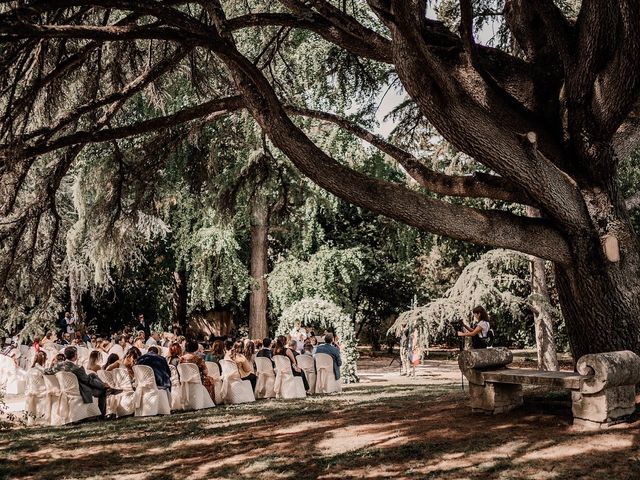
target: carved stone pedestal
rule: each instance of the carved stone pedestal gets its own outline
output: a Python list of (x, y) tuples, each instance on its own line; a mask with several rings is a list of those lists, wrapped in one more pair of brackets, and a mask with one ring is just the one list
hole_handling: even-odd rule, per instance
[(523, 404), (522, 386), (520, 385), (497, 383), (488, 383), (481, 385), (470, 383), (469, 389), (472, 411), (497, 414), (509, 411)]
[(604, 428), (623, 421), (635, 411), (635, 387), (632, 385), (624, 385), (622, 386), (608, 388), (594, 394), (587, 394), (577, 391), (572, 391), (572, 410), (574, 418), (574, 425), (585, 428)]

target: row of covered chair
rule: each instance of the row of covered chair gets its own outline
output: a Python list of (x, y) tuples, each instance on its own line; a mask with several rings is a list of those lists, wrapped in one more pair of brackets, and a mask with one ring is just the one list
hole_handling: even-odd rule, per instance
[[(222, 377), (215, 362), (206, 362), (209, 374), (214, 380), (215, 399), (211, 399), (208, 391), (202, 384), (198, 367), (194, 364), (184, 363), (170, 367), (172, 374), (172, 392), (158, 389), (153, 370), (146, 365), (134, 365), (133, 369), (136, 388), (134, 389), (126, 368), (117, 368), (111, 371), (99, 370), (97, 374), (103, 382), (118, 390), (117, 394), (107, 396), (106, 413), (116, 417), (166, 415), (178, 410), (196, 410), (214, 407), (216, 403), (239, 404), (266, 398), (286, 399), (305, 398), (306, 394), (301, 377), (293, 376), (290, 361), (286, 356), (276, 355), (273, 359), (275, 369), (270, 359), (261, 356), (255, 359), (257, 380), (255, 393), (249, 381), (240, 378), (236, 364), (229, 360), (221, 360)], [(93, 398), (93, 403), (84, 404), (80, 392), (77, 377), (71, 372), (59, 372), (54, 375), (44, 375), (41, 369), (31, 368), (26, 375), (26, 409), (30, 423), (37, 421), (51, 425), (61, 425), (100, 415), (97, 399)], [(309, 355), (297, 356), (298, 365), (304, 370), (308, 380), (310, 394), (326, 394), (341, 391), (341, 382), (335, 380), (332, 357), (325, 354), (316, 354), (315, 359)]]

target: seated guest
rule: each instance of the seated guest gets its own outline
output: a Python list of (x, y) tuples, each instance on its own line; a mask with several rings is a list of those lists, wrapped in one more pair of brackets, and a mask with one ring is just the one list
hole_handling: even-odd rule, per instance
[(47, 355), (45, 351), (40, 351), (35, 354), (34, 359), (32, 364), (32, 368), (36, 368), (42, 370), (46, 367), (45, 366)]
[(106, 363), (101, 367), (105, 370), (108, 370), (110, 366), (111, 365), (119, 360), (121, 357), (114, 353), (110, 353), (108, 357)]
[(326, 343), (318, 345), (316, 349), (316, 353), (322, 353), (329, 354), (333, 359), (333, 366), (334, 374), (337, 381), (340, 377), (340, 367), (342, 364), (341, 358), (340, 351), (333, 343), (334, 341), (334, 337), (332, 333), (326, 333), (324, 339)]
[(280, 338), (286, 338), (282, 336), (276, 341), (276, 345), (273, 352), (273, 355), (284, 355), (288, 357), (291, 362), (292, 369), (292, 373), (294, 376), (298, 376), (302, 378), (305, 390), (305, 391), (309, 390), (309, 385), (304, 372), (297, 364), (296, 358), (295, 358), (297, 354), (289, 348), (287, 348)]
[(158, 332), (153, 332), (147, 340), (146, 339), (145, 345), (148, 347), (153, 346), (157, 346), (160, 338), (160, 333)]
[(136, 364), (139, 365), (145, 365), (151, 367), (153, 370), (156, 384), (159, 389), (170, 391), (171, 389), (171, 373), (166, 359), (159, 355), (158, 346), (150, 346), (147, 353), (139, 357)]
[(136, 339), (133, 345), (140, 350), (145, 348), (145, 335), (144, 331), (138, 331)]
[(126, 340), (123, 335), (116, 335), (114, 339), (113, 343), (108, 352), (110, 354), (116, 354), (119, 358), (123, 358), (125, 353)]
[(243, 354), (248, 361), (253, 365), (255, 358), (255, 352), (256, 350), (255, 345), (253, 341), (247, 339), (244, 342), (243, 350)]
[(89, 355), (89, 359), (87, 363), (87, 370), (94, 372), (96, 372), (101, 369), (101, 352), (97, 350), (93, 350)]
[(313, 355), (314, 352), (314, 348), (312, 344), (310, 343), (305, 343), (304, 348), (304, 354), (309, 355)]
[(108, 340), (102, 340), (96, 350), (98, 350), (101, 352), (106, 353), (108, 354), (111, 347), (111, 342)]
[(299, 355), (298, 346), (303, 344), (293, 339), (292, 339), (288, 342), (287, 346), (289, 350), (293, 353), (294, 357), (296, 357)]
[(262, 342), (262, 348), (257, 351), (256, 356), (257, 357), (261, 357), (272, 358), (272, 354), (271, 345), (272, 342), (270, 338), (264, 338)]
[(204, 359), (197, 355), (198, 347), (198, 342), (191, 340), (186, 342), (186, 353), (181, 357), (180, 362), (183, 363), (193, 363), (197, 365), (200, 372), (201, 380), (202, 383), (208, 391), (212, 400), (215, 399), (214, 382), (212, 378), (208, 376), (208, 371)]
[(50, 367), (54, 367), (57, 363), (66, 361), (65, 360), (65, 358), (64, 354), (60, 353), (54, 355), (51, 360)]
[(254, 339), (253, 342), (254, 343), (256, 352), (263, 348), (263, 341), (260, 339)]
[(93, 373), (87, 374), (83, 367), (76, 365), (77, 357), (77, 351), (76, 347), (70, 346), (65, 348), (64, 353), (65, 360), (57, 363), (56, 365), (44, 371), (45, 375), (53, 375), (61, 371), (71, 372), (77, 377), (79, 386), (80, 393), (84, 403), (92, 403), (93, 396), (98, 398), (98, 403), (101, 414), (104, 416), (106, 409), (106, 397), (109, 386), (105, 384)]
[(82, 333), (80, 331), (76, 331), (75, 334), (75, 338), (71, 341), (76, 345), (83, 346), (87, 347), (87, 344)]
[(141, 355), (140, 349), (133, 347), (128, 350), (123, 359), (118, 360), (109, 365), (107, 369), (109, 371), (113, 370), (116, 368), (125, 368), (127, 371), (131, 380), (135, 379), (134, 378), (133, 366), (136, 364), (138, 359)]
[(205, 361), (214, 362), (218, 364), (218, 367), (221, 374), (221, 369), (220, 362), (224, 357), (224, 343), (220, 340), (214, 340), (213, 344), (210, 352), (205, 355)]
[(34, 337), (32, 348), (33, 347), (36, 353), (38, 353), (40, 350), (40, 344), (41, 340), (39, 336)]
[(180, 358), (182, 355), (182, 350), (181, 345), (177, 343), (172, 343), (169, 347), (169, 351), (167, 356), (167, 360), (168, 364), (177, 367), (180, 362)]
[(242, 380), (247, 380), (251, 382), (252, 388), (254, 391), (255, 389), (257, 378), (253, 370), (253, 366), (243, 354), (243, 341), (237, 341), (229, 351), (225, 354), (225, 359), (233, 361), (236, 365), (239, 373)]

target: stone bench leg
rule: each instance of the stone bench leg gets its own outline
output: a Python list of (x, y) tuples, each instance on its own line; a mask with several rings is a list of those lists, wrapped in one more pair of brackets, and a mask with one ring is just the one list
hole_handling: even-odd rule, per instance
[(591, 394), (585, 394), (578, 391), (572, 391), (572, 410), (574, 418), (574, 425), (589, 428), (600, 428), (605, 427), (623, 420), (635, 411), (635, 385), (626, 385), (611, 388), (607, 388), (597, 393)]
[(472, 411), (479, 411), (494, 414), (506, 412), (511, 410), (523, 404), (522, 385), (499, 383), (488, 383), (481, 385), (470, 383), (469, 388)]

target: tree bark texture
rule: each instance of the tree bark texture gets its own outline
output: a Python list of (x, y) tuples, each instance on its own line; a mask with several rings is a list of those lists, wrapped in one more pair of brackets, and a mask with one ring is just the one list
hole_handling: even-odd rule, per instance
[[(553, 0), (504, 0), (504, 23), (518, 47), (518, 55), (479, 44), (474, 37), (474, 1), (460, 0), (461, 24), (457, 34), (440, 21), (428, 18), (426, 0), (368, 0), (367, 23), (377, 21), (375, 30), (364, 25), (353, 15), (325, 0), (281, 0), (258, 14), (248, 9), (228, 19), (222, 2), (141, 2), (64, 0), (57, 2), (27, 1), (5, 7), (0, 15), (0, 36), (6, 48), (0, 52), (0, 83), (21, 94), (0, 123), (0, 160), (6, 160), (0, 170), (0, 189), (5, 193), (0, 208), (4, 227), (0, 246), (10, 253), (6, 265), (0, 261), (0, 281), (20, 272), (12, 259), (29, 257), (21, 247), (38, 243), (24, 241), (45, 212), (57, 219), (55, 193), (75, 161), (72, 155), (52, 163), (45, 176), (49, 179), (29, 202), (18, 198), (31, 178), (35, 156), (98, 142), (110, 142), (156, 132), (159, 139), (166, 130), (194, 122), (208, 122), (236, 110), (246, 110), (276, 147), (316, 184), (353, 204), (435, 234), (494, 247), (508, 248), (554, 262), (560, 301), (575, 359), (587, 353), (626, 349), (640, 353), (640, 246), (626, 209), (640, 204), (633, 196), (626, 202), (618, 188), (620, 155), (631, 150), (640, 136), (640, 1), (632, 0), (583, 1), (577, 19), (567, 19)], [(313, 111), (296, 95), (287, 96), (286, 85), (236, 45), (235, 30), (275, 27), (285, 30), (296, 28), (311, 31), (351, 55), (386, 64), (396, 72), (416, 111), (452, 145), (485, 167), (467, 178), (434, 171), (418, 157), (329, 112)], [(135, 78), (68, 112), (58, 111), (54, 123), (30, 129), (31, 113), (46, 87), (80, 75), (90, 52), (112, 42), (136, 42), (151, 49), (160, 39), (170, 46)], [(133, 95), (182, 63), (192, 50), (203, 50), (206, 58), (235, 88), (229, 97), (211, 99), (168, 115), (131, 122), (118, 118), (114, 128), (109, 121)], [(303, 115), (334, 124), (364, 140), (396, 160), (428, 193), (366, 175), (322, 150), (289, 115)], [(252, 338), (266, 335), (266, 224), (263, 211), (253, 211), (250, 330)], [(475, 208), (447, 201), (446, 196), (487, 198), (537, 207), (541, 216), (523, 215), (490, 208)], [(24, 80), (24, 65), (47, 65), (37, 81)], [(606, 255), (601, 245), (605, 237), (620, 250)], [(56, 53), (43, 56), (37, 42), (44, 42)], [(122, 15), (100, 16), (95, 10), (118, 10)], [(303, 105), (285, 105), (284, 97), (295, 98)], [(80, 49), (66, 48), (74, 42), (83, 42)]]
[(557, 371), (559, 368), (557, 356), (554, 327), (554, 320), (552, 316), (549, 312), (550, 302), (546, 279), (544, 260), (537, 257), (531, 257), (530, 261), (531, 277), (532, 300), (531, 300), (534, 317), (534, 321), (538, 367), (539, 370), (548, 371)]
[(268, 258), (268, 224), (269, 218), (268, 209), (260, 195), (256, 195), (251, 202), (251, 266), (250, 270), (251, 280), (249, 323), (249, 337), (253, 339), (261, 339), (266, 337), (268, 333), (267, 316), (268, 294), (267, 288)]
[[(545, 371), (557, 371), (559, 368), (557, 356), (554, 327), (554, 320), (549, 311), (551, 307), (551, 300), (548, 290), (544, 260), (531, 255), (530, 260), (531, 284), (531, 307), (534, 317), (534, 323), (536, 342), (538, 369)], [(527, 214), (533, 217), (539, 216), (539, 211), (532, 207), (527, 207)]]
[(172, 301), (172, 324), (179, 327), (183, 335), (187, 330), (188, 325), (187, 310), (188, 293), (187, 286), (187, 272), (183, 269), (177, 269), (173, 274), (174, 289)]

